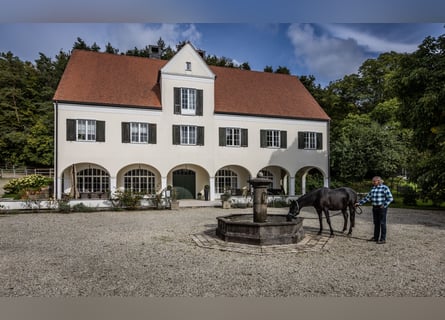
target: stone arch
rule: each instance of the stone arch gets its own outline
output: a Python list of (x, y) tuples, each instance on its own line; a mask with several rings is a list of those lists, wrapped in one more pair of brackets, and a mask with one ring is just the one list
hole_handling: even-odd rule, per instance
[(63, 170), (61, 180), (61, 189), (63, 194), (75, 199), (80, 198), (91, 199), (104, 198), (108, 198), (111, 188), (110, 174), (108, 170), (99, 164), (93, 163), (75, 163)]
[(161, 191), (161, 175), (159, 171), (154, 167), (150, 165), (142, 163), (134, 163), (128, 165), (124, 167), (119, 170), (116, 176), (116, 189), (121, 191), (128, 190), (150, 194), (155, 194)]
[(284, 168), (280, 166), (270, 165), (261, 169), (260, 172), (262, 172), (264, 176), (268, 176), (273, 180), (272, 184), (268, 190), (270, 192), (274, 194), (289, 194), (289, 190), (290, 176), (288, 171)]
[[(190, 163), (183, 164), (179, 164), (174, 167), (168, 172), (167, 177), (166, 184), (175, 187), (185, 188), (184, 192), (189, 191), (193, 199), (198, 199), (204, 195), (206, 185), (210, 186), (210, 176), (206, 168), (202, 167), (202, 166)], [(180, 171), (186, 176), (186, 172), (193, 172), (194, 180), (194, 185), (193, 190), (189, 190), (190, 188), (184, 185), (180, 186), (175, 186), (174, 184), (175, 172), (177, 172)], [(190, 177), (184, 180), (191, 179)]]
[(296, 192), (299, 194), (304, 194), (310, 190), (307, 190), (307, 183), (308, 175), (312, 174), (319, 175), (320, 176), (320, 180), (316, 187), (319, 188), (324, 186), (325, 187), (329, 187), (329, 182), (328, 175), (321, 168), (314, 166), (307, 166), (300, 168), (296, 173), (295, 177), (296, 187)]
[[(248, 181), (252, 176), (251, 172), (247, 169), (241, 166), (237, 165), (227, 165), (218, 169), (215, 173), (215, 180), (214, 187), (216, 196), (219, 197), (225, 192), (229, 192), (233, 195), (242, 195), (244, 190), (249, 189), (249, 185)], [(230, 174), (231, 171), (234, 174)]]

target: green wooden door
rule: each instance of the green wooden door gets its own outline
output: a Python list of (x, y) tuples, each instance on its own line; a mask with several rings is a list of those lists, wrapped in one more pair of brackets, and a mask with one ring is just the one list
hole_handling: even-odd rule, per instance
[(194, 199), (196, 192), (196, 174), (193, 170), (181, 169), (173, 172), (173, 187), (175, 188), (176, 192), (177, 199)]

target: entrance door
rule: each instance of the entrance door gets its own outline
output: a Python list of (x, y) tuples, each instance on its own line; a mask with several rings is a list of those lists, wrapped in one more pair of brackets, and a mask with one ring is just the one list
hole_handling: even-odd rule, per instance
[(173, 172), (173, 186), (177, 193), (177, 199), (194, 199), (196, 191), (196, 174), (193, 170), (181, 169)]

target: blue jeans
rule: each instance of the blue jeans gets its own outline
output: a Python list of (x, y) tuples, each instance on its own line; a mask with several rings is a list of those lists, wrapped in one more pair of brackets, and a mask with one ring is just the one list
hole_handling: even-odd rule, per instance
[(378, 240), (382, 241), (386, 240), (386, 224), (387, 208), (385, 208), (373, 207), (372, 213), (373, 211), (374, 232), (374, 238), (377, 242)]

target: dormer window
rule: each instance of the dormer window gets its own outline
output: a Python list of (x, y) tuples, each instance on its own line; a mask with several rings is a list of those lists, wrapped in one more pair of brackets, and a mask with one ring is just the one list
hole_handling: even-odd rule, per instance
[(186, 62), (185, 69), (187, 71), (191, 71), (191, 66), (192, 68), (191, 63), (192, 62)]

